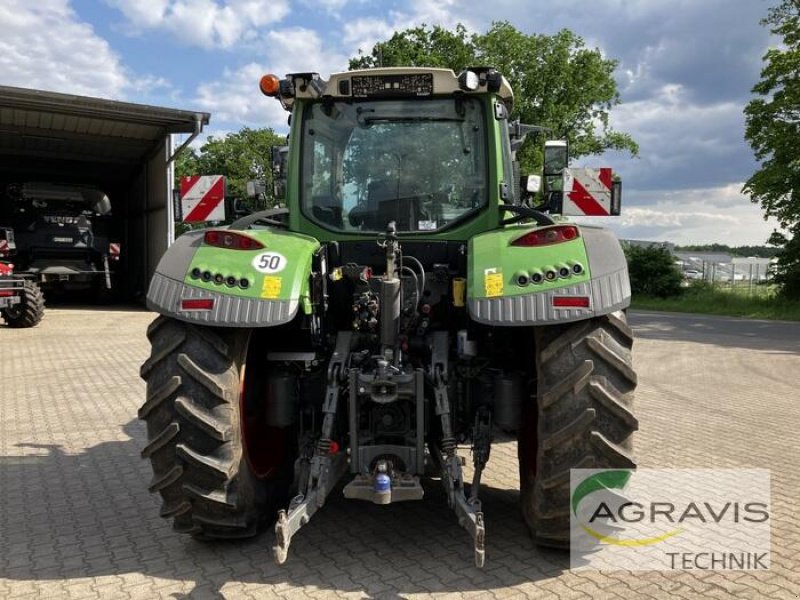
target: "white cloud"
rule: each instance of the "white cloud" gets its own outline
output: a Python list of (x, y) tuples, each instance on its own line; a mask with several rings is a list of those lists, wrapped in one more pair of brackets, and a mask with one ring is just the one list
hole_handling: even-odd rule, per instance
[(260, 28), (281, 21), (290, 13), (289, 0), (105, 0), (112, 6), (118, 8), (129, 21), (132, 33), (150, 29), (165, 30), (187, 44), (208, 48), (231, 48), (240, 42), (253, 40)]
[(264, 66), (254, 62), (234, 70), (225, 70), (220, 79), (202, 84), (198, 87), (196, 104), (202, 109), (211, 112), (213, 133), (217, 134), (216, 126), (218, 122), (261, 127), (268, 126), (280, 130), (286, 129), (287, 114), (276, 100), (263, 96), (258, 89), (259, 79), (268, 71)]
[(354, 55), (359, 49), (364, 53), (369, 53), (376, 43), (387, 39), (392, 36), (395, 31), (395, 26), (391, 24), (387, 21), (376, 17), (366, 17), (347, 22), (343, 25), (343, 40), (345, 44), (354, 49)]
[(315, 9), (321, 8), (334, 16), (338, 17), (340, 12), (353, 0), (302, 0), (303, 4), (311, 7)]
[(113, 6), (118, 7), (130, 21), (140, 27), (145, 27), (149, 28), (158, 27), (164, 20), (171, 0), (137, 0), (130, 2), (123, 0), (111, 0), (109, 3)]
[(386, 18), (374, 17), (365, 17), (343, 23), (343, 40), (348, 56), (355, 56), (359, 50), (368, 55), (376, 43), (388, 39), (395, 32), (423, 25), (432, 26), (438, 25), (447, 29), (454, 29), (459, 22), (471, 31), (476, 30), (469, 17), (469, 10), (459, 9), (459, 0), (410, 0), (407, 10), (390, 11)]
[(200, 107), (211, 112), (214, 124), (218, 122), (236, 126), (271, 127), (278, 131), (287, 131), (287, 114), (276, 99), (264, 97), (258, 89), (259, 79), (266, 73), (275, 73), (281, 77), (290, 72), (319, 72), (324, 79), (332, 72), (339, 72), (347, 68), (347, 57), (326, 48), (316, 32), (302, 28), (292, 28), (272, 31), (266, 34), (266, 46), (269, 52), (269, 63), (251, 62), (239, 68), (225, 71), (220, 79), (198, 86), (197, 101)]
[(346, 70), (348, 61), (348, 56), (335, 50), (330, 44), (324, 41), (317, 32), (301, 27), (295, 27), (271, 31), (266, 34), (266, 46), (269, 60), (270, 71), (282, 75), (292, 72), (319, 72), (323, 78), (327, 78), (330, 73)]
[(733, 245), (763, 245), (777, 225), (774, 220), (765, 221), (761, 209), (740, 192), (742, 183), (733, 183), (721, 187), (689, 189), (678, 191), (672, 190), (640, 192), (636, 190), (624, 191), (622, 213), (620, 217), (596, 220), (581, 219), (586, 223), (606, 224), (622, 238), (672, 242), (679, 244), (702, 243), (723, 243)]
[(700, 188), (719, 185), (748, 176), (753, 167), (752, 156), (744, 143), (744, 123), (741, 105), (733, 101), (723, 101), (701, 105), (694, 103), (689, 99), (690, 93), (683, 85), (667, 84), (656, 90), (647, 98), (622, 104), (612, 111), (610, 122), (615, 129), (630, 133), (640, 146), (640, 159), (611, 155), (604, 157), (607, 162), (611, 156), (615, 167), (632, 187), (641, 189), (666, 187), (673, 183), (680, 188)]
[(672, 210), (645, 208), (628, 208), (620, 221), (620, 227), (635, 227), (639, 226), (673, 228), (678, 227), (695, 227), (702, 221), (704, 225), (714, 224), (714, 226), (729, 226), (733, 224), (739, 224), (739, 219), (729, 214), (724, 214), (704, 212), (679, 212)]
[(0, 21), (3, 25), (3, 32), (0, 38), (0, 84), (95, 96), (117, 98), (124, 96), (125, 90), (136, 83), (106, 41), (97, 35), (89, 24), (81, 22), (66, 0), (4, 0), (0, 4)]

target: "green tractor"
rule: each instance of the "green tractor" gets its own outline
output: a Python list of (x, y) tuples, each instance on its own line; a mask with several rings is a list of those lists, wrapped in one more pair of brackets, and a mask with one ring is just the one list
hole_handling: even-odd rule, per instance
[[(564, 214), (618, 214), (620, 187), (609, 169), (569, 169), (564, 141), (545, 143), (544, 194), (537, 194), (541, 177), (520, 175), (514, 154), (531, 127), (508, 121), (514, 97), (506, 79), (493, 68), (473, 68), (460, 73), (434, 68), (385, 68), (334, 74), (327, 82), (313, 72), (263, 77), (260, 88), (291, 112), (289, 147), (274, 149), (276, 191), (283, 192), (288, 208), (254, 213), (226, 226), (181, 235), (162, 258), (148, 290), (148, 307), (161, 314), (147, 330), (153, 353), (140, 369), (148, 390), (138, 416), (147, 422), (148, 442), (141, 454), (152, 462), (151, 491), (162, 495), (161, 516), (172, 520), (175, 530), (203, 539), (248, 537), (275, 522), (274, 559), (283, 564), (292, 539), (339, 486), (347, 499), (382, 504), (423, 499), (423, 478), (439, 478), (458, 523), (471, 535), (476, 565), (484, 565), (486, 531), (480, 495), (481, 481), (495, 435), (514, 435), (518, 441), (522, 514), (536, 541), (545, 546), (569, 547), (569, 471), (574, 468), (633, 468), (632, 435), (638, 424), (631, 407), (637, 379), (631, 361), (632, 334), (624, 313), (631, 297), (626, 262), (618, 240), (606, 229), (569, 223)], [(470, 448), (474, 466), (467, 482), (459, 449)]]

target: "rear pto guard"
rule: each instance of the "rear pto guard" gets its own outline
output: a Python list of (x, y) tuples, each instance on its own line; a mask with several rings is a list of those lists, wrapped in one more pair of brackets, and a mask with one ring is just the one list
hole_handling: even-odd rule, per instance
[[(394, 68), (335, 73), (327, 82), (313, 72), (263, 77), (260, 88), (292, 112), (289, 147), (273, 147), (274, 196), (286, 199), (286, 207), (244, 216), (230, 225), (182, 235), (160, 261), (148, 293), (148, 306), (161, 315), (147, 332), (154, 350), (142, 369), (148, 397), (139, 414), (148, 423), (148, 443), (142, 454), (154, 465), (150, 490), (163, 498), (161, 513), (177, 530), (206, 539), (251, 537), (278, 506), (273, 555), (279, 565), (287, 560), (292, 541), (340, 484), (347, 499), (382, 505), (424, 499), (423, 477), (440, 476), (450, 510), (470, 537), (475, 566), (485, 566), (487, 533), (480, 492), (495, 430), (518, 435), (522, 516), (539, 545), (569, 546), (569, 476), (571, 468), (633, 468), (632, 435), (638, 424), (633, 412), (632, 334), (623, 314), (631, 299), (626, 262), (618, 240), (603, 228), (568, 223), (564, 214), (617, 214), (621, 188), (610, 170), (569, 169), (566, 140), (545, 145), (543, 175), (511, 180), (520, 171), (514, 155), (531, 126), (508, 122), (514, 99), (507, 81), (493, 68), (471, 68), (458, 76), (446, 69)], [(470, 447), (474, 467), (472, 481), (467, 483), (458, 447)]]

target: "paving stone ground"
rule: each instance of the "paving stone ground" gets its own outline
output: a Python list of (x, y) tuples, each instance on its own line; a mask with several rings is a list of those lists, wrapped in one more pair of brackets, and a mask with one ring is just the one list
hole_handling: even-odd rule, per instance
[(169, 598), (516, 598), (800, 598), (800, 476), (797, 471), (800, 454), (800, 325), (641, 313), (630, 316), (637, 335), (635, 362), (639, 373), (637, 454), (642, 467), (765, 467), (772, 471), (772, 569), (766, 572), (570, 572), (566, 555), (533, 547), (518, 512), (516, 446), (513, 440), (495, 444), (485, 481), (484, 505), (488, 535), (487, 564), (483, 572), (474, 569), (467, 534), (457, 526), (436, 481), (426, 486), (426, 501), (382, 507), (345, 501), (335, 493), (310, 525), (294, 539), (288, 563), (279, 569), (271, 560), (272, 533), (244, 543), (205, 544), (175, 534), (158, 515), (159, 501), (145, 490), (151, 474), (149, 465), (138, 456), (146, 435), (135, 414), (145, 392), (137, 370), (149, 351), (144, 332), (153, 315), (137, 310), (50, 309), (41, 325), (33, 330), (0, 330), (0, 598), (138, 599)]

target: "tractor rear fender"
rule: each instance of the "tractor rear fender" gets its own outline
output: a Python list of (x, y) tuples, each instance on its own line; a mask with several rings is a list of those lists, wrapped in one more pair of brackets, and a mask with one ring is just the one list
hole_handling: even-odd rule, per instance
[[(281, 230), (269, 229), (238, 231), (215, 229), (187, 233), (177, 239), (160, 260), (146, 296), (148, 309), (184, 321), (224, 327), (263, 327), (280, 325), (291, 321), (301, 308), (306, 314), (311, 312), (309, 285), (313, 257), (321, 245), (314, 238)], [(230, 249), (206, 243), (205, 234), (209, 231), (218, 231), (220, 236), (232, 235), (235, 247), (241, 238), (246, 238), (246, 249)]]
[(629, 306), (631, 292), (626, 260), (619, 242), (612, 232), (602, 228), (561, 223), (550, 228), (568, 226), (577, 227), (578, 237), (546, 245), (518, 246), (511, 243), (534, 230), (530, 227), (509, 227), (474, 236), (469, 242), (467, 299), (470, 316), (477, 322), (491, 325), (524, 326), (577, 321), (611, 313)]

